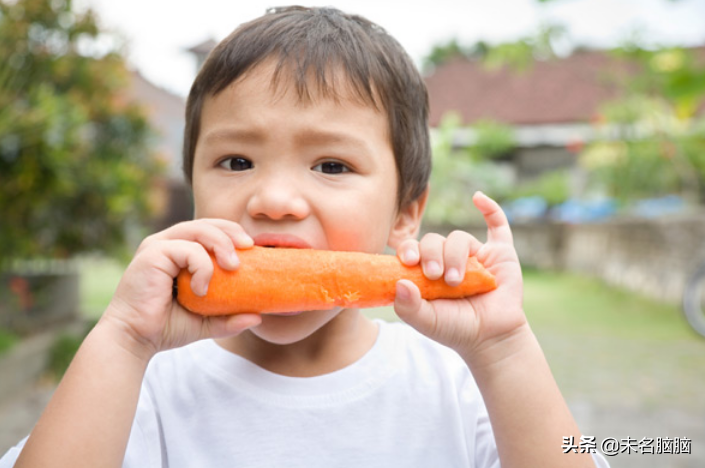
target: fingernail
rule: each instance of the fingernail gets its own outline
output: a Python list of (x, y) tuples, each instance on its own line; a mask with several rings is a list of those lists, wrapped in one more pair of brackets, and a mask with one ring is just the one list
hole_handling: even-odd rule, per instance
[(232, 268), (237, 268), (240, 264), (239, 258), (235, 252), (231, 252), (228, 258), (229, 263)]
[(404, 302), (408, 302), (411, 296), (409, 291), (408, 288), (400, 283), (396, 283), (396, 297), (399, 301)]
[(242, 234), (238, 236), (238, 246), (242, 248), (246, 248), (251, 247), (254, 245), (254, 240), (249, 236), (245, 234)]
[(197, 295), (201, 296), (205, 296), (207, 293), (209, 284), (207, 282), (199, 287), (196, 283), (195, 285), (192, 279), (191, 287), (192, 291)]
[(409, 249), (402, 253), (402, 258), (404, 262), (404, 263), (411, 264), (416, 263), (418, 260), (418, 255), (416, 251), (412, 249)]
[(442, 274), (442, 270), (440, 265), (438, 262), (434, 261), (430, 261), (425, 264), (425, 271), (428, 277), (429, 276), (437, 277)]
[(454, 268), (450, 268), (450, 269), (446, 271), (445, 278), (446, 282), (450, 282), (455, 283), (459, 282), (461, 279), (461, 277), (458, 269)]

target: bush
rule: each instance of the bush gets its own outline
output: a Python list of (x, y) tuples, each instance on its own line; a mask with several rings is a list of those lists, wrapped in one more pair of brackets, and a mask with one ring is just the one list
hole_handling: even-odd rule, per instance
[(509, 198), (514, 199), (539, 196), (545, 201), (549, 207), (555, 206), (563, 203), (571, 197), (570, 172), (563, 170), (556, 170), (545, 173), (533, 180), (521, 184), (512, 192)]
[(513, 146), (513, 135), (507, 126), (487, 121), (483, 121), (465, 129), (470, 131), (472, 136), (471, 146), (459, 148), (456, 144), (457, 132), (463, 129), (459, 115), (451, 114), (445, 116), (433, 138), (433, 169), (430, 182), (431, 190), (425, 219), (432, 224), (438, 225), (447, 224), (459, 226), (482, 221), (482, 217), (472, 204), (472, 195), (479, 189), (498, 201), (505, 198), (511, 191), (513, 177), (509, 171), (494, 161), (495, 158), (504, 154)]

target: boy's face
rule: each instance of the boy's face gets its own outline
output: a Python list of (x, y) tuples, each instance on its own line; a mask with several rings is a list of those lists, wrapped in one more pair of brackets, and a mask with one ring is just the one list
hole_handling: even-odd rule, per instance
[[(206, 98), (202, 109), (200, 136), (196, 147), (193, 168), (193, 186), (196, 218), (223, 218), (239, 223), (258, 245), (293, 247), (381, 253), (387, 244), (394, 248), (401, 240), (416, 235), (423, 209), (423, 200), (397, 211), (397, 173), (385, 114), (345, 96), (345, 85), (336, 86), (342, 97), (338, 101), (313, 95), (313, 102), (302, 102), (285, 78), (275, 90), (270, 86), (274, 64), (265, 61), (214, 97)], [(281, 344), (301, 340), (332, 319), (339, 310), (289, 316), (265, 315), (261, 325), (252, 331), (263, 339)]]

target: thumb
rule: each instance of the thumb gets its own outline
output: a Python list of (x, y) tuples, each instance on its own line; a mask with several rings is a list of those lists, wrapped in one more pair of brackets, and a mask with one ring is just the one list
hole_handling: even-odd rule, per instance
[(418, 287), (412, 282), (408, 280), (399, 280), (396, 284), (396, 295), (394, 305), (395, 312), (400, 318), (421, 333), (429, 337), (433, 337), (437, 327), (436, 312), (430, 303), (422, 298)]

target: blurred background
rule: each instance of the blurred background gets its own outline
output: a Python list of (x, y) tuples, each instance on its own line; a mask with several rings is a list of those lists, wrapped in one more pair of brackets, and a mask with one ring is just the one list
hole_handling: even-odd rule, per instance
[[(482, 221), (472, 208), (471, 195), (480, 189), (501, 202), (509, 217), (524, 270), (526, 312), (584, 434), (595, 437), (598, 451), (603, 439), (618, 439), (621, 452), (609, 458), (613, 467), (705, 467), (705, 339), (688, 324), (681, 310), (682, 297), (705, 258), (705, 0), (548, 0), (376, 2), (336, 1), (335, 6), (378, 22), (402, 43), (424, 74), (429, 89), (434, 166), (432, 193), (423, 229), (445, 233), (460, 227), (485, 239)], [(181, 150), (185, 97), (200, 65), (213, 46), (239, 24), (263, 14), (270, 2), (91, 0), (0, 0), (0, 454), (29, 432), (85, 333), (100, 316), (137, 244), (146, 235), (192, 216), (191, 196), (181, 174)], [(395, 320), (391, 309), (374, 309), (369, 315)], [(702, 293), (693, 290), (694, 304), (703, 304)]]

